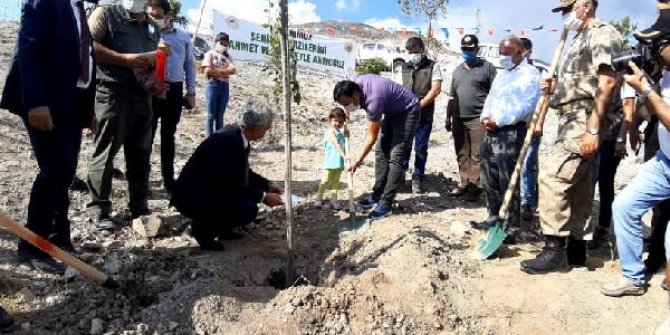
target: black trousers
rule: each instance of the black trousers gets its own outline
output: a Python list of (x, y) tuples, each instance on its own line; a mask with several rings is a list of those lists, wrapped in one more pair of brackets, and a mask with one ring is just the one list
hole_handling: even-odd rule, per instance
[[(26, 228), (60, 246), (70, 241), (70, 223), (68, 219), (69, 199), (68, 188), (75, 175), (81, 143), (82, 129), (76, 110), (64, 112), (69, 115), (61, 116), (56, 113), (52, 113), (54, 128), (50, 131), (43, 131), (33, 128), (25, 118), (24, 123), (27, 129), (34, 154), (39, 167), (39, 172), (36, 177), (31, 192), (28, 207), (27, 223)], [(18, 252), (23, 255), (27, 255), (35, 257), (43, 257), (47, 255), (37, 248), (22, 240), (18, 245)]]
[(615, 153), (616, 141), (608, 139), (602, 142), (599, 150), (598, 159), (598, 185), (600, 193), (600, 199), (599, 220), (598, 225), (600, 228), (609, 229), (611, 225), (612, 215), (612, 205), (615, 195), (614, 183), (617, 170), (621, 161), (621, 157), (615, 157)]
[(174, 184), (175, 137), (176, 130), (181, 117), (183, 101), (183, 82), (176, 83), (169, 83), (169, 89), (167, 93), (166, 99), (153, 98), (152, 144), (155, 139), (159, 118), (161, 125), (160, 140), (161, 162), (161, 168), (164, 184)]
[(390, 116), (385, 116), (382, 122), (380, 136), (376, 144), (375, 151), (376, 162), (375, 163), (375, 183), (373, 189), (373, 198), (384, 200), (390, 203), (394, 200), (400, 183), (403, 179), (405, 171), (406, 162), (409, 156), (413, 139), (420, 117), (420, 110), (410, 111), (406, 113)]
[[(489, 216), (497, 216), (501, 207), (521, 150), (522, 145), (527, 131), (526, 122), (513, 125), (502, 127), (494, 131), (487, 133), (480, 147), (481, 181), (486, 195), (488, 212)], [(508, 220), (508, 225), (512, 227), (520, 227), (520, 216), (519, 212), (520, 204), (520, 189), (516, 186), (508, 211), (507, 218), (501, 218)]]
[(214, 237), (219, 236), (233, 228), (251, 223), (257, 216), (258, 212), (258, 207), (256, 203), (249, 199), (243, 196), (220, 194), (213, 194), (196, 190), (184, 192), (176, 189), (171, 202), (181, 214), (192, 219), (193, 228), (198, 230), (200, 234)]

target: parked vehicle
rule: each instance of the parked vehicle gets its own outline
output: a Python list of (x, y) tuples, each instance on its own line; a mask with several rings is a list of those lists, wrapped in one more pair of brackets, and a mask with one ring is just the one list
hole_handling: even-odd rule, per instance
[(391, 47), (378, 42), (372, 42), (358, 45), (356, 63), (358, 65), (367, 60), (377, 58), (383, 59), (388, 68), (392, 69), (395, 65), (404, 63), (407, 58), (406, 52), (398, 50), (395, 50)]

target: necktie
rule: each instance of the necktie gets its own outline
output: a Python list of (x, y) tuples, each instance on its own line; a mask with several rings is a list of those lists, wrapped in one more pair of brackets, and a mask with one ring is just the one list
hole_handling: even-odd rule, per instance
[(79, 31), (81, 69), (80, 72), (80, 80), (84, 83), (88, 83), (90, 79), (90, 34), (86, 15), (83, 4), (83, 1), (77, 1), (76, 4), (80, 21), (81, 30)]

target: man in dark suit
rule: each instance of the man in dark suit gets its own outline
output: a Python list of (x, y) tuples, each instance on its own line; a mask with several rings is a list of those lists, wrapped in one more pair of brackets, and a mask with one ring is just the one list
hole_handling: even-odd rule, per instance
[[(6, 109), (22, 118), (28, 132), (34, 153), (40, 170), (33, 185), (28, 208), (27, 228), (65, 250), (73, 250), (70, 238), (70, 224), (67, 217), (69, 204), (68, 186), (74, 178), (81, 141), (82, 128), (87, 127), (95, 131), (96, 125), (93, 108), (94, 96), (95, 66), (90, 35), (82, 1), (73, 0), (65, 1), (27, 0), (22, 10), (21, 23), (16, 50), (0, 103), (0, 108)], [(20, 241), (18, 247), (19, 260), (41, 270), (53, 272), (63, 272), (63, 266), (38, 249), (24, 241)]]
[(203, 250), (224, 250), (220, 240), (229, 237), (233, 228), (250, 223), (258, 214), (258, 204), (262, 202), (269, 206), (277, 206), (282, 204), (281, 195), (283, 191), (281, 187), (271, 184), (270, 181), (251, 170), (249, 166), (250, 141), (260, 140), (272, 126), (272, 112), (264, 105), (249, 103), (240, 118), (239, 124), (229, 125), (207, 138), (196, 150), (182, 170), (174, 189), (171, 203), (184, 215), (192, 219), (192, 234)]

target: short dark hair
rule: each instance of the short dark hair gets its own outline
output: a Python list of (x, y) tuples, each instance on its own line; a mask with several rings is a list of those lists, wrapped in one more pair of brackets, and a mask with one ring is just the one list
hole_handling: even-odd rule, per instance
[(347, 120), (347, 115), (344, 109), (340, 107), (333, 107), (335, 108), (331, 109), (328, 115), (328, 120), (337, 119), (342, 119)]
[(168, 0), (150, 0), (146, 3), (148, 7), (159, 8), (163, 9), (165, 14), (170, 14), (171, 12), (171, 8), (169, 3)]
[(405, 47), (406, 49), (410, 49), (417, 48), (424, 49), (424, 44), (422, 39), (418, 37), (410, 37), (406, 42)]
[(349, 80), (345, 80), (337, 83), (334, 89), (334, 100), (337, 101), (341, 96), (345, 96), (352, 97), (354, 93), (358, 92), (362, 94), (362, 90), (360, 86), (354, 82)]
[(521, 42), (523, 46), (523, 50), (525, 51), (529, 51), (533, 50), (533, 45), (531, 40), (527, 38), (520, 38)]
[(225, 41), (229, 41), (229, 36), (228, 34), (224, 32), (219, 32), (221, 33), (218, 33), (215, 40), (216, 42), (224, 40)]

